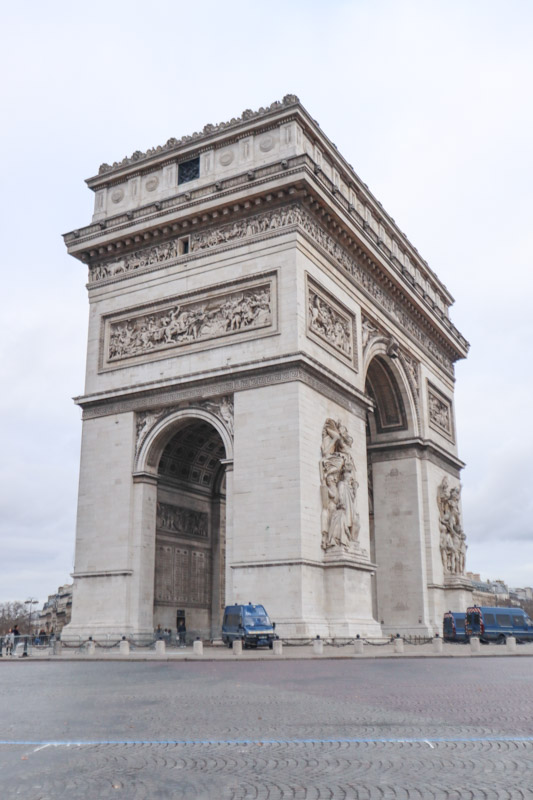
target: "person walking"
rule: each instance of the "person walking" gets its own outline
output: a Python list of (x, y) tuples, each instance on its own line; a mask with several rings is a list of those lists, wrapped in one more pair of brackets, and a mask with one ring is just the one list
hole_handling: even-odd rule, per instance
[(180, 620), (178, 627), (179, 647), (186, 647), (186, 628), (184, 620)]

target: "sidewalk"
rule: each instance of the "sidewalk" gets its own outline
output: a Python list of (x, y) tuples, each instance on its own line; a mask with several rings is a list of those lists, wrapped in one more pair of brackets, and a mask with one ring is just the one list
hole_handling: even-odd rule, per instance
[(3, 656), (0, 660), (0, 664), (5, 663), (39, 661), (123, 661), (138, 662), (155, 661), (159, 662), (202, 661), (257, 661), (346, 659), (419, 658), (473, 658), (533, 656), (533, 643), (517, 645), (515, 652), (510, 652), (505, 645), (482, 645), (479, 653), (472, 653), (469, 644), (459, 644), (443, 643), (442, 653), (435, 652), (433, 643), (418, 645), (404, 644), (404, 653), (396, 653), (393, 643), (382, 645), (364, 645), (363, 654), (355, 654), (353, 644), (337, 646), (324, 644), (323, 655), (316, 654), (312, 645), (284, 645), (282, 655), (274, 655), (272, 651), (266, 648), (254, 650), (244, 650), (238, 656), (228, 647), (204, 645), (203, 655), (194, 655), (192, 647), (182, 648), (167, 648), (164, 654), (157, 653), (153, 650), (133, 649), (126, 655), (120, 654), (118, 648), (104, 648), (96, 647), (94, 655), (89, 655), (84, 648), (69, 648), (63, 647), (61, 655), (51, 655), (47, 649), (36, 652), (34, 648), (32, 653), (27, 658)]

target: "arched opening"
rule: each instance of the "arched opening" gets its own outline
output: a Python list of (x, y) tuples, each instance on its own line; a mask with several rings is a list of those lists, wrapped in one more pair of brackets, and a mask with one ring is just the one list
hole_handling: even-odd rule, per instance
[(367, 370), (365, 392), (374, 405), (366, 420), (370, 558), (378, 566), (372, 581), (373, 616), (381, 623), (385, 632), (401, 629), (400, 621), (407, 619), (410, 602), (407, 589), (411, 572), (409, 540), (415, 541), (417, 534), (417, 510), (418, 496), (415, 487), (417, 478), (402, 446), (414, 434), (416, 414), (407, 381), (398, 358), (382, 353), (373, 355)]
[(176, 629), (180, 619), (184, 619), (188, 632), (206, 638), (218, 635), (225, 599), (226, 484), (224, 462), (226, 451), (221, 435), (211, 423), (201, 418), (182, 419), (162, 449), (157, 468), (157, 494), (154, 596), (154, 627)]
[(392, 369), (382, 356), (376, 356), (371, 362), (367, 371), (366, 384), (366, 392), (374, 402), (374, 411), (373, 420), (376, 434), (383, 434), (406, 430), (407, 426), (405, 408), (400, 390)]

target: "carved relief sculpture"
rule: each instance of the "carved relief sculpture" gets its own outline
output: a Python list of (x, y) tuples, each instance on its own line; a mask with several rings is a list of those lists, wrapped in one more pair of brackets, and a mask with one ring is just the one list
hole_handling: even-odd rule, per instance
[(351, 361), (353, 360), (353, 320), (347, 314), (343, 314), (336, 304), (327, 300), (310, 282), (308, 288), (308, 331), (320, 338), (336, 351)]
[[(453, 365), (450, 359), (434, 341), (428, 336), (402, 307), (370, 274), (358, 261), (339, 245), (335, 238), (322, 228), (312, 216), (297, 205), (292, 205), (280, 210), (271, 211), (212, 230), (195, 234), (191, 238), (191, 253), (255, 234), (297, 224), (364, 288), (368, 291), (379, 305), (393, 316), (400, 326), (410, 333), (426, 348), (448, 373), (453, 374)], [(90, 283), (153, 264), (164, 263), (173, 258), (177, 247), (177, 238), (174, 245), (163, 244), (150, 248), (143, 257), (140, 251), (115, 262), (91, 266), (89, 279)], [(363, 320), (363, 348), (368, 341), (372, 331), (365, 332), (365, 324)]]
[(210, 411), (220, 418), (224, 423), (232, 436), (234, 432), (234, 406), (232, 398), (228, 396), (224, 396), (213, 400), (205, 400), (200, 403), (200, 406)]
[(439, 510), (440, 548), (444, 574), (464, 575), (466, 552), (467, 548), (465, 535), (462, 528), (459, 507), (461, 486), (449, 488), (447, 479), (445, 476), (437, 490), (437, 502)]
[(430, 423), (433, 427), (451, 437), (453, 433), (451, 409), (451, 404), (442, 397), (437, 394), (436, 390), (432, 390), (431, 386), (428, 384), (428, 399), (429, 417)]
[(381, 335), (378, 329), (367, 317), (363, 316), (362, 319), (362, 342), (363, 350), (365, 351), (370, 343), (375, 337)]
[(167, 413), (165, 410), (159, 410), (157, 411), (143, 411), (137, 413), (136, 422), (136, 427), (137, 449), (150, 429)]
[(410, 380), (411, 386), (414, 390), (417, 397), (419, 397), (419, 362), (414, 359), (413, 357), (402, 351), (400, 355), (400, 359), (406, 370)]
[(356, 469), (351, 452), (352, 440), (342, 422), (326, 419), (322, 433), (320, 471), (322, 506), (321, 526), (322, 538), (322, 549), (327, 550), (336, 547), (346, 550), (351, 549), (357, 541), (360, 528), (359, 517), (356, 511), (356, 496), (358, 485), (356, 478)]
[(272, 321), (271, 298), (271, 285), (268, 283), (254, 288), (239, 290), (200, 300), (184, 302), (145, 314), (109, 323), (109, 338), (107, 358), (109, 362), (168, 348), (216, 338), (243, 331), (268, 326)]
[[(240, 239), (293, 225), (301, 221), (302, 213), (297, 206), (293, 205), (285, 208), (262, 213), (216, 228), (192, 234), (190, 242), (190, 252), (195, 253)], [(179, 248), (180, 236), (158, 245), (136, 251), (126, 255), (121, 260), (95, 265), (90, 269), (89, 278), (90, 282), (95, 282), (118, 275), (171, 261), (180, 255)]]
[(156, 410), (141, 411), (136, 413), (136, 454), (138, 454), (149, 432), (155, 425), (166, 417), (185, 407), (197, 407), (204, 408), (212, 412), (222, 420), (232, 437), (234, 433), (234, 404), (231, 396), (225, 395), (223, 397), (178, 405)]
[(198, 538), (207, 538), (208, 534), (208, 517), (207, 513), (185, 508), (162, 502), (157, 502), (157, 529), (166, 532), (171, 532), (181, 536), (190, 536)]

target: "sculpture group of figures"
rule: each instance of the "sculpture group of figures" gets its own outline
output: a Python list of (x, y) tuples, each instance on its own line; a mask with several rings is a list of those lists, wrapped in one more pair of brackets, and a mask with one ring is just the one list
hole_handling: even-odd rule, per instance
[(356, 469), (351, 452), (352, 440), (342, 422), (326, 419), (322, 433), (320, 471), (322, 506), (321, 528), (322, 534), (322, 549), (327, 550), (334, 547), (349, 549), (351, 544), (357, 541), (360, 528), (359, 516), (356, 512), (356, 497), (358, 484), (356, 480)]
[(237, 221), (232, 224), (223, 226), (213, 230), (194, 234), (191, 238), (191, 251), (193, 252), (226, 243), (230, 241), (255, 235), (291, 225), (300, 221), (301, 217), (296, 206), (289, 207), (267, 212), (262, 214), (255, 215), (245, 220)]
[(429, 391), (428, 395), (430, 420), (435, 424), (447, 432), (451, 432), (450, 407)]
[(206, 538), (208, 534), (207, 525), (208, 516), (206, 512), (201, 512), (190, 509), (179, 507), (167, 503), (157, 502), (157, 529), (176, 533), (182, 535), (202, 538)]
[(105, 264), (96, 264), (91, 268), (89, 277), (90, 282), (94, 282), (133, 270), (137, 270), (173, 259), (180, 255), (179, 250), (179, 239), (174, 239), (160, 245), (134, 252), (119, 261)]
[(460, 486), (449, 488), (446, 476), (437, 489), (437, 501), (439, 509), (440, 543), (441, 557), (445, 573), (460, 575), (464, 575), (466, 552), (467, 548), (465, 535), (462, 528), (460, 516)]
[[(295, 224), (301, 221), (303, 215), (295, 205), (282, 209), (266, 212), (211, 230), (192, 234), (190, 241), (190, 252), (193, 253), (238, 239), (247, 237)], [(89, 278), (90, 282), (95, 282), (131, 271), (139, 270), (151, 266), (172, 260), (182, 254), (180, 250), (180, 239), (176, 238), (160, 244), (125, 255), (120, 261), (96, 264), (90, 268)]]
[(309, 294), (309, 328), (323, 338), (349, 358), (352, 354), (352, 346), (350, 332), (350, 326), (348, 320), (339, 314), (316, 293), (310, 289)]
[(216, 300), (208, 300), (180, 305), (159, 312), (128, 319), (111, 324), (108, 359), (112, 360), (135, 355), (174, 345), (185, 344), (255, 327), (262, 327), (271, 323), (271, 309), (270, 286), (265, 286), (255, 289), (224, 295)]

